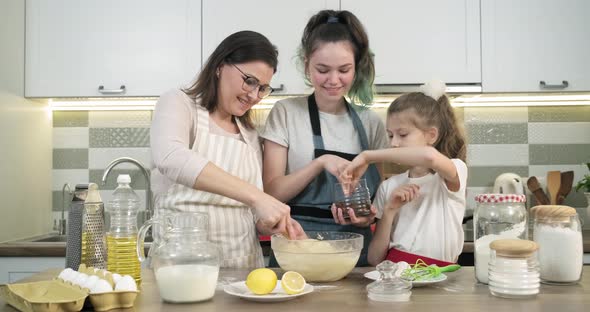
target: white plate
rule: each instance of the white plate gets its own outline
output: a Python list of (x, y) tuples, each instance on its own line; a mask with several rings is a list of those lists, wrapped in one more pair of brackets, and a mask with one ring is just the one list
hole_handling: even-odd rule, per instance
[(245, 284), (245, 281), (236, 282), (225, 286), (223, 290), (227, 293), (247, 300), (261, 302), (277, 302), (291, 300), (295, 298), (312, 292), (314, 289), (312, 285), (308, 284), (305, 285), (302, 293), (291, 295), (285, 293), (281, 286), (281, 282), (282, 281), (278, 280), (277, 285), (273, 291), (269, 294), (263, 295), (258, 295), (254, 294), (249, 290)]
[[(412, 286), (415, 287), (425, 286), (431, 284), (438, 283), (446, 280), (447, 276), (443, 273), (440, 273), (442, 274), (432, 279), (416, 281), (412, 281)], [(369, 279), (376, 280), (380, 277), (380, 273), (376, 270), (365, 273), (364, 276)]]

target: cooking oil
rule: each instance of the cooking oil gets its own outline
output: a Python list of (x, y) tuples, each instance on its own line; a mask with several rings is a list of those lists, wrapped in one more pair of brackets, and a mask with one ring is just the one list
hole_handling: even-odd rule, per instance
[(135, 280), (139, 288), (141, 285), (141, 268), (137, 253), (137, 218), (140, 202), (139, 198), (130, 186), (131, 179), (129, 175), (119, 175), (117, 179), (118, 185), (113, 194), (113, 198), (108, 206), (110, 218), (110, 228), (106, 235), (107, 239), (107, 270), (122, 275), (131, 275)]
[(141, 268), (136, 249), (137, 243), (137, 237), (135, 236), (117, 237), (114, 235), (107, 234), (107, 269), (108, 271), (122, 275), (129, 275), (133, 277), (138, 285), (141, 285)]

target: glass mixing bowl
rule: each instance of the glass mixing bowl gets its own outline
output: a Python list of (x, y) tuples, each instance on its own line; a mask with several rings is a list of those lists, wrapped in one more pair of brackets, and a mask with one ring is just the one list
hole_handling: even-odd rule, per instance
[(271, 238), (271, 247), (278, 263), (281, 268), (286, 271), (295, 271), (301, 274), (308, 282), (328, 282), (340, 280), (348, 274), (355, 266), (359, 258), (363, 245), (363, 235), (355, 233), (341, 232), (314, 232), (310, 231), (306, 233), (310, 239), (298, 240), (290, 240), (282, 234), (274, 234)]

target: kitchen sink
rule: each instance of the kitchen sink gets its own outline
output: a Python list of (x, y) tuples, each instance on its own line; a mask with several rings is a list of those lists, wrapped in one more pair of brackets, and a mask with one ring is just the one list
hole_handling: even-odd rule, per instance
[(66, 242), (67, 240), (67, 236), (63, 235), (53, 235), (55, 236), (51, 236), (39, 238), (31, 240), (31, 242)]

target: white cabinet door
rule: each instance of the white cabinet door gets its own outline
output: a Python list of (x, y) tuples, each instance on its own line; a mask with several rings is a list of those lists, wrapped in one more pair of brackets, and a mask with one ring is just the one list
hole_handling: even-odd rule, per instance
[(417, 84), (434, 79), (440, 79), (449, 84), (481, 83), (480, 59), (479, 0), (416, 0), (412, 1), (400, 0), (375, 0), (369, 1), (341, 0), (341, 9), (353, 12), (365, 26), (369, 35), (370, 45), (375, 54), (376, 84)]
[(249, 30), (256, 31), (264, 35), (279, 49), (279, 60), (278, 69), (272, 80), (271, 87), (280, 89), (272, 94), (301, 94), (309, 92), (303, 80), (303, 75), (296, 66), (296, 54), (304, 28), (309, 18), (314, 14), (323, 9), (338, 9), (338, 0), (301, 0), (287, 1), (265, 0), (255, 1), (229, 0), (203, 0), (203, 63), (209, 56), (221, 41), (231, 34), (241, 30)]
[(193, 0), (170, 0), (166, 1), (146, 0), (82, 0), (27, 0), (26, 15), (26, 73), (25, 94), (29, 97), (157, 96), (167, 89), (189, 83), (200, 69), (201, 2)]
[(517, 1), (507, 0), (482, 0), (482, 85), (484, 92), (590, 91), (590, 18), (590, 0), (521, 0)]

